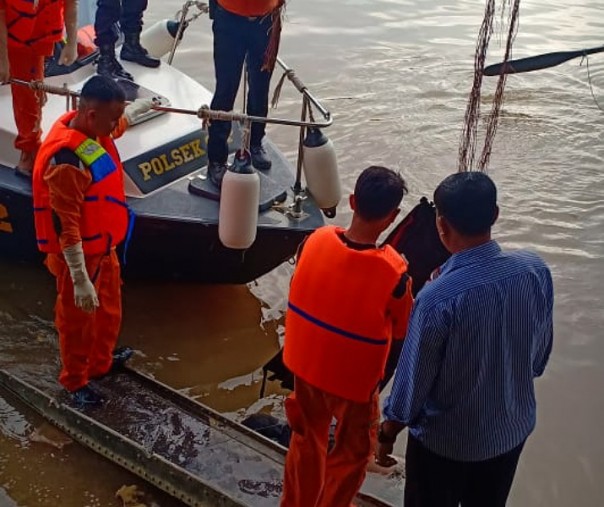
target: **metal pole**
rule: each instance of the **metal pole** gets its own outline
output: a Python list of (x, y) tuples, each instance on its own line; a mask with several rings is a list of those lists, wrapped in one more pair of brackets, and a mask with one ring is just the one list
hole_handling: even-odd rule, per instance
[(205, 119), (212, 119), (226, 121), (237, 121), (242, 122), (248, 120), (259, 123), (273, 124), (295, 126), (299, 127), (301, 126), (313, 128), (326, 128), (332, 125), (333, 121), (331, 118), (323, 123), (313, 122), (303, 122), (295, 120), (276, 118), (271, 118), (240, 114), (232, 112), (228, 112), (206, 109), (194, 110), (161, 106), (153, 106), (152, 109), (160, 111), (183, 114), (193, 115)]
[(183, 6), (181, 15), (180, 17), (178, 30), (174, 40), (172, 48), (168, 57), (167, 63), (172, 66), (172, 64), (178, 44), (182, 37), (184, 30), (186, 27), (186, 16), (190, 7), (193, 3), (191, 1), (187, 1)]
[(288, 78), (299, 92), (309, 99), (309, 100), (321, 113), (326, 120), (330, 120), (332, 114), (321, 104), (319, 100), (315, 98), (304, 83), (294, 74), (293, 69), (288, 66), (280, 57), (277, 57), (277, 62), (286, 74)]
[[(297, 164), (296, 179), (293, 188), (295, 194), (297, 195), (301, 193), (303, 189), (301, 181), (302, 179), (303, 157), (303, 143), (305, 138), (306, 128), (305, 126), (300, 126), (298, 149)], [(309, 107), (309, 101), (307, 97), (303, 95), (303, 100), (301, 116), (301, 123), (306, 123), (306, 118), (307, 110)]]

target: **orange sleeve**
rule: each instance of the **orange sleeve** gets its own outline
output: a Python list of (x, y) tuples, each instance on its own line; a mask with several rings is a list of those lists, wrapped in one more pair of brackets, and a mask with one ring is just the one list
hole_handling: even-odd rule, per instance
[(405, 338), (409, 320), (414, 301), (412, 294), (412, 282), (411, 278), (407, 276), (406, 289), (403, 295), (399, 297), (395, 295), (392, 296), (388, 311), (392, 321), (392, 335), (394, 340), (401, 340)]
[(122, 136), (127, 129), (128, 129), (129, 125), (128, 121), (125, 115), (122, 115), (118, 121), (118, 123), (116, 127), (111, 134), (112, 139), (116, 139)]
[(83, 170), (69, 164), (61, 164), (50, 167), (46, 172), (44, 179), (49, 187), (50, 206), (59, 221), (59, 242), (62, 250), (81, 241), (80, 224), (82, 208), (85, 193), (92, 180), (89, 171)]

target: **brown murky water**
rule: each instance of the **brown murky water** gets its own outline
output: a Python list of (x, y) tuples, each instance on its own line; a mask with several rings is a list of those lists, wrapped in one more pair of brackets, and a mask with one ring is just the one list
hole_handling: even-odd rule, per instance
[[(538, 383), (538, 426), (523, 455), (510, 502), (511, 506), (601, 506), (604, 502), (604, 438), (600, 435), (604, 413), (604, 346), (601, 339), (604, 274), (604, 178), (604, 112), (597, 109), (590, 95), (585, 67), (576, 60), (554, 69), (509, 78), (504, 112), (493, 155), (491, 173), (500, 187), (502, 214), (495, 233), (505, 246), (532, 248), (545, 257), (553, 268), (556, 286), (556, 344), (548, 371)], [(327, 103), (337, 119), (329, 133), (336, 144), (345, 187), (349, 191), (357, 173), (367, 165), (378, 163), (399, 168), (410, 181), (409, 208), (421, 195), (430, 194), (437, 183), (455, 167), (458, 137), (470, 83), (475, 39), (485, 2), (478, 0), (333, 0), (292, 0), (289, 5), (281, 55)], [(223, 412), (244, 411), (258, 400), (259, 368), (278, 348), (290, 270), (286, 264), (248, 287), (207, 287), (179, 284), (128, 283), (124, 288), (125, 321), (122, 340), (136, 347), (135, 365)], [(31, 431), (43, 422), (11, 398), (0, 398), (0, 506), (118, 506), (113, 494), (121, 484), (142, 482), (77, 445), (68, 445), (61, 450), (44, 443), (31, 441)], [(604, 5), (596, 0), (523, 0), (514, 57), (601, 45), (604, 28)], [(42, 269), (0, 262), (0, 340), (21, 340), (25, 356), (28, 342), (47, 335), (54, 293), (50, 278)], [(192, 26), (174, 64), (212, 87), (211, 27), (205, 19)], [(604, 107), (604, 57), (599, 54), (589, 59), (595, 93)], [(149, 23), (173, 14), (180, 1), (152, 2), (147, 17)], [(293, 159), (297, 132), (272, 129), (270, 134)], [(298, 114), (297, 98), (289, 92), (282, 97), (279, 115)], [(177, 506), (175, 502), (149, 489), (161, 506)], [(498, 61), (502, 50), (495, 39), (489, 61)], [(344, 224), (349, 214), (344, 204), (335, 222)], [(40, 358), (52, 364), (57, 357)]]

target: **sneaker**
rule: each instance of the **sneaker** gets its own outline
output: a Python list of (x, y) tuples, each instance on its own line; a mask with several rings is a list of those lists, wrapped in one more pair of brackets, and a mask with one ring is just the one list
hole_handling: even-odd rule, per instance
[(262, 145), (258, 146), (252, 146), (250, 149), (252, 160), (252, 164), (256, 169), (265, 171), (271, 169), (272, 163), (266, 151)]
[(134, 353), (133, 349), (127, 346), (115, 348), (113, 352), (113, 358), (112, 362), (111, 371), (117, 370), (123, 367), (128, 360), (132, 357)]
[(101, 405), (103, 401), (102, 396), (88, 385), (85, 386), (75, 391), (70, 393), (73, 404), (78, 408), (83, 408), (91, 406), (97, 406)]
[(132, 348), (126, 346), (115, 348), (112, 354), (112, 363), (109, 369), (104, 374), (91, 375), (90, 379), (96, 380), (100, 380), (109, 375), (118, 371), (123, 368), (125, 364), (132, 356), (134, 352)]
[(207, 174), (210, 180), (214, 185), (220, 189), (222, 184), (223, 179), (225, 174), (228, 169), (228, 166), (226, 162), (221, 163), (215, 162), (210, 162), (208, 165)]

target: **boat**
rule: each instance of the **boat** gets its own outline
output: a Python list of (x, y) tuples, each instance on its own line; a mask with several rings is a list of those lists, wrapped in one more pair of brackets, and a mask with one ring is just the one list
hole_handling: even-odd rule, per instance
[[(324, 215), (333, 216), (336, 207), (322, 211), (302, 185), (301, 145), (297, 167), (293, 166), (269, 139), (264, 141), (273, 163), (272, 168), (260, 174), (260, 198), (255, 242), (247, 249), (230, 249), (221, 244), (218, 225), (220, 194), (206, 178), (207, 157), (206, 152), (207, 130), (204, 122), (194, 113), (211, 102), (212, 94), (207, 88), (171, 65), (176, 47), (175, 43), (170, 56), (157, 70), (122, 61), (122, 65), (134, 76), (134, 83), (120, 80), (129, 101), (141, 97), (154, 98), (157, 108), (141, 118), (115, 142), (123, 160), (127, 201), (135, 217), (132, 238), (121, 252), (124, 277), (151, 279), (177, 279), (207, 283), (247, 283), (268, 272), (293, 256), (305, 236), (324, 224)], [(14, 173), (13, 168), (19, 156), (13, 145), (16, 129), (13, 120), (10, 86), (0, 86), (0, 106), (4, 120), (0, 126), (0, 254), (13, 259), (40, 262), (41, 258), (36, 246), (33, 214), (31, 181)], [(56, 119), (75, 105), (77, 94), (85, 81), (96, 73), (94, 63), (99, 51), (89, 45), (92, 38), (90, 23), (80, 29), (79, 59), (68, 68), (57, 65), (59, 50), (47, 61), (44, 85), (49, 99), (43, 109), (42, 130), (47, 133)], [(265, 121), (299, 127), (301, 143), (308, 125), (329, 126), (332, 120), (330, 114), (280, 59), (279, 64), (296, 85), (303, 99), (303, 116), (313, 106), (324, 119), (323, 123), (269, 119)], [(230, 145), (231, 156), (241, 145), (242, 135), (241, 122), (234, 121)], [(182, 10), (182, 17), (174, 22), (178, 28), (178, 41), (190, 19), (184, 18), (189, 9), (202, 3), (188, 1)], [(240, 119), (246, 115), (232, 115)]]

